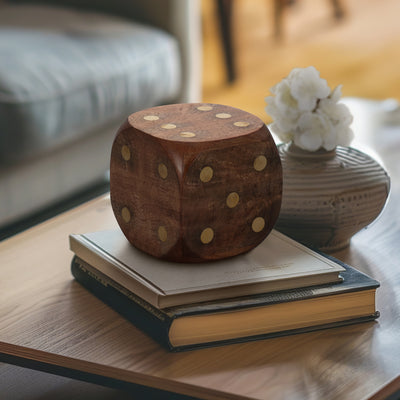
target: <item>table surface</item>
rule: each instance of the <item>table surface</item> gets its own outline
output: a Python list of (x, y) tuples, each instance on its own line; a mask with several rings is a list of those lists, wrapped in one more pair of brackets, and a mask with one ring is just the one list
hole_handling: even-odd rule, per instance
[[(379, 281), (381, 285), (377, 292), (377, 308), (382, 314), (377, 321), (298, 335), (179, 353), (169, 353), (89, 293), (73, 280), (69, 270), (72, 254), (68, 247), (68, 235), (116, 227), (108, 196), (99, 198), (0, 243), (0, 360), (82, 379), (92, 379), (102, 384), (127, 382), (206, 399), (366, 399), (383, 399), (394, 391), (400, 390), (400, 270), (398, 251), (400, 240), (400, 165), (398, 158), (400, 147), (400, 128), (397, 137), (388, 145), (375, 145), (376, 156), (384, 162), (392, 180), (392, 191), (387, 205), (380, 217), (370, 226), (354, 236), (349, 247), (333, 255), (365, 272)], [(0, 364), (0, 377), (5, 376), (16, 367)], [(101, 380), (101, 376), (110, 377), (111, 381)], [(365, 144), (372, 139), (366, 137)]]

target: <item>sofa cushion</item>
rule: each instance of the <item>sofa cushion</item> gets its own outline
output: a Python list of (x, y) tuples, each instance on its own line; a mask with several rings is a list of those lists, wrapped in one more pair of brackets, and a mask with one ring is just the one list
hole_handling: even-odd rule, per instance
[(174, 38), (162, 31), (118, 18), (90, 12), (75, 11), (71, 9), (33, 5), (2, 6), (0, 13), (0, 164), (9, 164), (26, 158), (40, 155), (112, 121), (122, 121), (131, 113), (141, 109), (171, 101), (178, 95), (180, 83), (180, 63), (178, 46)]

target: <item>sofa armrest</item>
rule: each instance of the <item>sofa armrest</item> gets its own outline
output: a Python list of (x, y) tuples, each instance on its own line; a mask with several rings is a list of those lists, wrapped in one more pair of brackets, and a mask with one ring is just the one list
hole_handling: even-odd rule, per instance
[(182, 57), (184, 82), (181, 92), (181, 102), (200, 102), (202, 99), (201, 87), (202, 81), (202, 44), (200, 0), (171, 0), (171, 11), (168, 30), (179, 40), (182, 53)]
[(180, 102), (201, 102), (202, 49), (201, 30), (201, 19), (200, 0), (129, 0), (132, 13), (132, 17), (161, 28), (169, 32), (178, 39), (181, 48), (183, 73), (183, 80), (184, 84), (181, 91)]

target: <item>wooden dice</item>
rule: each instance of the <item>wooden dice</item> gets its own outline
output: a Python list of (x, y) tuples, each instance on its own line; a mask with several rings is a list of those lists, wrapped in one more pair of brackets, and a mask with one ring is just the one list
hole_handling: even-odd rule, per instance
[(257, 117), (241, 110), (226, 106), (211, 104), (175, 104), (151, 108), (132, 114), (119, 130), (112, 147), (110, 171), (110, 186), (113, 211), (121, 229), (127, 238), (135, 247), (158, 258), (182, 262), (198, 262), (226, 258), (246, 252), (261, 243), (272, 229), (278, 217), (281, 203), (282, 181), (281, 162), (273, 139), (264, 123)]

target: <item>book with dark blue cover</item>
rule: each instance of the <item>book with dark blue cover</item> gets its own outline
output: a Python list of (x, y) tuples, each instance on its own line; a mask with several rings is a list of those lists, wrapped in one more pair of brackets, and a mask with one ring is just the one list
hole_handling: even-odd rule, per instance
[(76, 280), (92, 293), (119, 313), (140, 329), (169, 350), (176, 351), (247, 341), (300, 333), (373, 320), (379, 316), (375, 306), (376, 289), (380, 286), (377, 281), (349, 266), (342, 264), (346, 270), (341, 273), (344, 282), (276, 292), (272, 292), (221, 300), (188, 304), (162, 309), (155, 307), (105, 275), (94, 267), (74, 255), (71, 267), (72, 273)]

